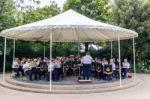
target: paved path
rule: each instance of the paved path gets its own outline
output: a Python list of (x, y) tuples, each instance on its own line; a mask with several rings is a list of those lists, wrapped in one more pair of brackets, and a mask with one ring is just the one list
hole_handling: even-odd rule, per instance
[(0, 99), (32, 99), (30, 98), (35, 99), (43, 99), (41, 98), (46, 99), (150, 99), (150, 75), (146, 74), (138, 74), (137, 76), (140, 80), (141, 81), (140, 84), (135, 87), (130, 88), (128, 89), (116, 91), (103, 93), (86, 94), (46, 94), (34, 93), (22, 92), (18, 91), (5, 88), (4, 88), (0, 86)]

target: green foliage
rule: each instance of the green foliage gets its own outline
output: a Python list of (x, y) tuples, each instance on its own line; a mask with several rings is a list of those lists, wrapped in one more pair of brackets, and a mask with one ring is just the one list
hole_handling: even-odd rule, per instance
[(64, 5), (64, 10), (72, 9), (86, 16), (95, 20), (106, 22), (109, 22), (112, 18), (111, 19), (112, 15), (110, 8), (108, 4), (108, 1), (106, 0), (67, 0), (67, 1)]
[[(113, 24), (129, 29), (131, 29), (135, 31), (139, 34), (139, 37), (135, 39), (136, 43), (135, 42), (136, 52), (136, 62), (138, 62), (138, 64), (136, 64), (137, 72), (139, 72), (150, 73), (150, 65), (148, 64), (147, 64), (150, 59), (150, 53), (149, 48), (150, 48), (149, 44), (150, 36), (150, 1), (143, 0), (115, 0), (115, 4), (113, 7)], [(122, 58), (127, 58), (132, 61), (133, 60), (132, 45), (132, 40), (123, 40), (125, 41), (121, 41), (121, 54)], [(113, 44), (114, 46), (114, 53), (118, 52), (117, 51), (117, 42)], [(133, 70), (133, 65), (132, 68)]]
[(53, 56), (63, 56), (76, 55), (78, 54), (78, 43), (63, 43), (59, 42), (61, 43), (53, 43), (53, 49), (54, 53), (53, 51)]
[[(30, 5), (25, 5), (24, 0), (1, 0), (0, 5), (0, 31), (6, 29), (14, 27), (20, 25), (26, 24), (40, 20), (48, 18), (57, 15), (59, 12), (60, 14), (60, 10), (54, 2), (51, 2), (50, 5), (45, 7), (41, 8), (34, 9), (34, 6)], [(16, 41), (16, 57), (30, 57), (43, 56), (43, 46), (41, 42), (40, 43), (34, 42)], [(7, 67), (10, 68), (12, 61), (13, 44), (13, 40), (8, 40), (7, 43)], [(0, 52), (3, 52), (3, 38), (0, 38)], [(0, 69), (2, 69), (2, 67), (3, 61), (0, 61), (0, 65), (1, 65)], [(0, 59), (3, 60), (3, 55), (0, 55)], [(37, 0), (33, 0), (33, 2), (37, 3)], [(21, 10), (16, 10), (19, 9)]]
[[(64, 11), (70, 9), (72, 9), (90, 18), (95, 20), (104, 22), (109, 23), (111, 22), (112, 18), (112, 13), (110, 7), (108, 3), (108, 0), (67, 0), (65, 4), (64, 5), (63, 11), (64, 9)], [(86, 45), (90, 44), (89, 43), (85, 43), (85, 51), (87, 51), (87, 49), (88, 49)], [(93, 53), (97, 53), (93, 51), (96, 51), (94, 50), (89, 51), (94, 54), (92, 55), (96, 55)]]
[[(140, 37), (136, 38), (136, 59), (139, 60), (149, 60), (150, 58), (150, 50), (149, 52), (150, 45), (149, 47), (150, 33), (149, 35), (150, 31), (150, 1), (146, 0), (145, 1), (139, 0), (115, 0), (115, 6), (113, 8), (113, 20), (114, 24), (118, 25), (125, 28), (134, 30), (135, 31), (140, 35), (138, 36)], [(123, 48), (123, 56), (132, 56), (132, 51), (131, 40), (125, 40), (127, 41), (122, 41), (122, 44), (121, 44)]]
[(14, 14), (16, 13), (16, 9), (14, 5), (13, 4), (13, 0), (1, 0), (0, 3), (0, 31), (4, 29), (9, 28), (15, 26), (15, 24), (12, 24), (16, 21), (15, 20)]
[(23, 12), (19, 14), (20, 16), (20, 20), (18, 21), (22, 20), (23, 23), (21, 24), (30, 23), (44, 19), (49, 18), (56, 15), (60, 13), (60, 10), (54, 2), (52, 2), (51, 5), (43, 7), (44, 8), (38, 8), (35, 10), (31, 10), (24, 12)]
[[(15, 18), (16, 17), (14, 17), (17, 10), (16, 9), (16, 8), (13, 3), (13, 0), (1, 0), (0, 3), (0, 32), (5, 29), (6, 29), (16, 26), (15, 21), (16, 23)], [(2, 67), (3, 60), (2, 62), (3, 58), (2, 54), (3, 52), (3, 38), (0, 38), (0, 54), (1, 52), (0, 57), (0, 61), (1, 59), (0, 64), (0, 70)]]

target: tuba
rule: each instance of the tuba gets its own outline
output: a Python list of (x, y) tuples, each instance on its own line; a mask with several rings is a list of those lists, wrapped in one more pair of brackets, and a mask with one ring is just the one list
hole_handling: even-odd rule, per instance
[(103, 73), (107, 75), (111, 75), (113, 73), (112, 69), (112, 65), (105, 65), (103, 71)]

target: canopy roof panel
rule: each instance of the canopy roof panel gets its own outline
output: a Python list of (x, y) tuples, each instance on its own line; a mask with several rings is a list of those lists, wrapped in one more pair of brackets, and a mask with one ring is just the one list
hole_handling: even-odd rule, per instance
[(97, 21), (93, 20), (78, 13), (72, 10), (68, 10), (68, 11), (62, 13), (51, 18), (39, 21), (33, 23), (20, 26), (5, 30), (0, 34), (0, 36), (5, 37), (12, 39), (26, 40), (29, 41), (49, 41), (50, 39), (50, 33), (51, 31), (52, 35), (53, 42), (87, 42), (106, 41), (113, 41), (118, 39), (118, 35), (122, 40), (125, 39), (129, 39), (135, 37), (139, 36), (138, 35), (137, 33), (131, 30), (115, 26)]

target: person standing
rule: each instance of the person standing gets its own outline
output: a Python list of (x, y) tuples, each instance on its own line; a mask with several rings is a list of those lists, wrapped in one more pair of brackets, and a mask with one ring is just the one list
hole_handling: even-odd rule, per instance
[(124, 62), (122, 64), (123, 67), (122, 68), (123, 78), (126, 78), (127, 76), (128, 71), (129, 72), (130, 65), (127, 59), (124, 59)]
[(115, 73), (116, 67), (113, 59), (110, 59), (110, 63), (109, 63), (112, 67), (113, 74), (112, 72), (112, 78), (115, 78)]
[(84, 81), (85, 79), (89, 80), (90, 73), (90, 69), (93, 59), (90, 55), (89, 53), (85, 53), (87, 54), (82, 58), (83, 68), (83, 77)]

